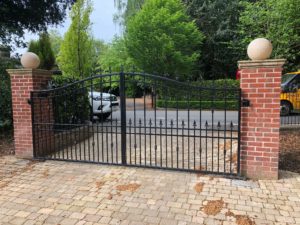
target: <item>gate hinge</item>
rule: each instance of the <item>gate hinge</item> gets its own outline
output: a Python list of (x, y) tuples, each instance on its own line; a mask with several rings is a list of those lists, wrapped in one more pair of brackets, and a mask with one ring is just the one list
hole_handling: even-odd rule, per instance
[(30, 106), (32, 102), (31, 99), (27, 99), (27, 102)]

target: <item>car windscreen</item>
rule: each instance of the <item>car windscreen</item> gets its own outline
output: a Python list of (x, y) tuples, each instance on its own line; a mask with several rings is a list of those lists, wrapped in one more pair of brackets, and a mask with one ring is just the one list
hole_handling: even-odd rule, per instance
[(281, 84), (284, 86), (288, 84), (293, 78), (294, 80), (294, 77), (298, 75), (295, 74), (286, 74), (282, 76), (282, 79)]

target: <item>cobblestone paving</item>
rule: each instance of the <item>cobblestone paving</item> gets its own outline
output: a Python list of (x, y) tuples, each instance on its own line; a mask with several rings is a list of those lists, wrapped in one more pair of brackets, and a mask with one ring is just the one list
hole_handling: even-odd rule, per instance
[(52, 161), (40, 162), (34, 162), (18, 159), (12, 156), (0, 157), (0, 224), (14, 224), (19, 225), (42, 224), (70, 225), (111, 224), (133, 225), (154, 224), (166, 225), (213, 224), (221, 225), (234, 224), (242, 225), (265, 224), (300, 224), (300, 174), (282, 172), (280, 181), (241, 181), (195, 174), (146, 169), (141, 169), (74, 163)]

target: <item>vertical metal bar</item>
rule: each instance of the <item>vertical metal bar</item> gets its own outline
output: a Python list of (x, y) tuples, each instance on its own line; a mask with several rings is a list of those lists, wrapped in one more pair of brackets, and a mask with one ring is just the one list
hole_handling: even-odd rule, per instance
[[(136, 126), (136, 97), (135, 95), (133, 100), (134, 100), (133, 104), (134, 102), (134, 153), (135, 151), (134, 155), (135, 153), (134, 159), (135, 157), (134, 161), (135, 159), (135, 166), (137, 163), (137, 142), (136, 137), (137, 133)], [(137, 85), (135, 79), (134, 81), (134, 85)]]
[(179, 168), (179, 124), (178, 109), (179, 105), (178, 107), (178, 97), (180, 93), (180, 92), (176, 94), (176, 140), (177, 144), (176, 145), (177, 163), (177, 168)]
[[(92, 136), (93, 134), (92, 141), (93, 157), (93, 162), (95, 162), (95, 134), (94, 136), (95, 133), (94, 121), (95, 123), (94, 118), (94, 109), (92, 104)], [(91, 80), (91, 89), (93, 93), (94, 91), (94, 89), (93, 80)], [(93, 104), (93, 99), (92, 102)]]
[[(113, 145), (113, 123), (112, 119), (113, 117), (112, 102), (112, 96), (110, 92), (109, 94), (110, 108), (111, 112), (110, 127), (110, 129), (111, 133), (110, 131), (111, 146), (110, 144), (111, 150), (111, 158), (113, 164), (114, 161)], [(110, 75), (109, 78), (109, 83), (111, 89), (112, 83), (112, 75)]]
[(144, 84), (143, 89), (144, 87), (144, 94), (143, 92), (144, 98), (144, 163), (146, 166), (146, 159), (147, 157), (146, 158), (147, 152), (146, 153), (147, 142), (147, 127), (146, 122), (147, 124), (146, 119), (146, 89), (145, 91), (146, 87), (146, 77), (144, 73), (143, 74), (143, 80)]
[(202, 170), (202, 87), (200, 87), (199, 94), (200, 97), (199, 98), (199, 125), (200, 138), (198, 139), (200, 139), (199, 150), (200, 157), (199, 158), (200, 162), (199, 169)]
[[(76, 106), (75, 103), (77, 100), (77, 98), (80, 98), (78, 91), (78, 89), (74, 90), (74, 93), (75, 91), (74, 96), (76, 96), (75, 99), (76, 97), (76, 101), (73, 101), (73, 112), (74, 114), (76, 110)], [(75, 137), (75, 140), (73, 142), (75, 146), (74, 145), (75, 158), (76, 162), (77, 160), (77, 140)], [(74, 120), (73, 122), (74, 126), (73, 124), (74, 128), (74, 135), (76, 138), (76, 133), (78, 132), (76, 132), (78, 128), (77, 123), (78, 125), (78, 121)]]
[(227, 84), (225, 79), (224, 97), (224, 149), (223, 153), (224, 161), (223, 159), (224, 163), (224, 174), (226, 171), (226, 159), (225, 161), (226, 155), (226, 137), (227, 127), (226, 129), (227, 125), (227, 107), (226, 109), (227, 103)]
[(205, 163), (205, 167), (206, 169), (204, 170), (208, 171), (208, 161), (207, 163), (208, 159), (207, 157), (208, 149), (208, 145), (207, 147), (208, 143), (208, 123), (206, 120), (205, 127), (205, 158), (206, 156)]
[(131, 126), (132, 122), (131, 121), (131, 117), (129, 120), (129, 148), (130, 152), (129, 150), (130, 154), (130, 157), (129, 155), (130, 160), (129, 164), (132, 164), (132, 152), (131, 137)]
[[(38, 98), (40, 99), (40, 121), (39, 121), (42, 125), (42, 144), (43, 148), (42, 153), (43, 157), (45, 157), (45, 150), (47, 149), (48, 145), (48, 141), (46, 137), (47, 135), (46, 136), (47, 130), (47, 126), (48, 126), (45, 120), (46, 120), (46, 115), (43, 114), (46, 114), (45, 109), (45, 107), (43, 111), (42, 109), (42, 97)], [(52, 158), (51, 154), (50, 157), (51, 158)]]
[(40, 149), (44, 147), (42, 143), (41, 142), (43, 135), (43, 130), (41, 128), (42, 125), (41, 124), (42, 113), (41, 112), (41, 101), (37, 94), (36, 99), (36, 105), (40, 107), (36, 107), (37, 109), (36, 108), (37, 113), (36, 120), (38, 124), (36, 125), (37, 137), (37, 146), (38, 144), (36, 151), (37, 156), (39, 157), (43, 156), (41, 155), (41, 151)]
[(184, 134), (185, 136), (184, 132), (184, 128), (185, 124), (183, 119), (182, 122), (182, 169), (184, 169), (185, 168), (184, 163), (185, 158), (184, 155), (185, 151), (184, 144)]
[[(100, 162), (100, 152), (99, 137), (99, 116), (96, 124), (97, 128), (96, 130), (97, 134), (97, 150), (96, 148), (97, 154), (97, 162)], [(81, 153), (81, 148), (80, 151)]]
[(219, 90), (215, 88), (215, 82), (213, 79), (213, 85), (211, 91), (212, 89), (212, 99), (211, 106), (212, 114), (211, 133), (212, 131), (211, 135), (212, 137), (211, 144), (212, 142), (211, 157), (211, 162), (212, 166), (211, 167), (211, 171), (214, 171), (214, 117), (215, 107), (214, 103), (215, 99), (215, 92)]
[(194, 159), (193, 163), (194, 161), (194, 167), (193, 167), (195, 171), (196, 169), (196, 129), (197, 125), (195, 119), (193, 123), (194, 133), (194, 140), (193, 141), (194, 145), (193, 146)]
[[(79, 143), (79, 158), (81, 162), (82, 159), (82, 143)], [(79, 126), (78, 135), (79, 135), (79, 139), (80, 141), (85, 139), (83, 138), (82, 137), (82, 130), (81, 126)], [(99, 163), (99, 158), (98, 161)]]
[(82, 130), (83, 138), (84, 138), (83, 145), (83, 157), (85, 161), (86, 159), (86, 141), (85, 137), (86, 131), (86, 126), (84, 126)]
[(188, 101), (187, 99), (188, 103), (188, 132), (187, 137), (188, 135), (187, 139), (188, 137), (188, 169), (190, 169), (190, 89), (188, 92)]
[(117, 119), (116, 117), (115, 126), (115, 131), (116, 137), (115, 135), (116, 139), (116, 146), (115, 144), (116, 148), (116, 161), (119, 165), (119, 161), (118, 150), (119, 152), (118, 143), (118, 128), (117, 123)]
[[(59, 146), (57, 146), (56, 141), (56, 136), (54, 135), (55, 123), (55, 119), (54, 121), (55, 115), (58, 113), (55, 113), (56, 109), (55, 104), (56, 100), (56, 96), (54, 92), (52, 95), (51, 108), (52, 114), (52, 118), (51, 135), (51, 139), (53, 142), (53, 149), (55, 158), (59, 159), (59, 154), (58, 150)], [(59, 140), (58, 138), (57, 140)]]
[(218, 126), (218, 135), (217, 133), (218, 137), (218, 144), (217, 142), (218, 148), (218, 157), (217, 155), (218, 160), (217, 164), (218, 164), (217, 172), (219, 172), (220, 163), (219, 159), (220, 161), (220, 131), (221, 125), (219, 120), (218, 124), (217, 128)]
[[(87, 142), (88, 146), (88, 161), (91, 161), (91, 155), (90, 142), (90, 138), (89, 138), (88, 139), (88, 144)], [(88, 138), (89, 136), (90, 134), (90, 125), (89, 123), (87, 132)]]
[(173, 129), (174, 123), (172, 118), (171, 120), (171, 124), (170, 122), (171, 130), (171, 166), (173, 169)]
[[(94, 94), (93, 85), (93, 81), (91, 78), (90, 83), (90, 88), (91, 96), (93, 96), (91, 100), (92, 103), (90, 115), (92, 124), (92, 136), (93, 134), (92, 141), (92, 146), (93, 162), (94, 160), (95, 155), (94, 142), (94, 130), (93, 126), (94, 120), (94, 98), (93, 100)], [(89, 141), (89, 161), (91, 161), (90, 143), (90, 138)], [(88, 131), (89, 133), (89, 128)], [(88, 135), (89, 137), (89, 134)]]
[(50, 108), (50, 93), (47, 97), (48, 103), (48, 111), (47, 109), (48, 115), (48, 123), (46, 133), (46, 139), (49, 140), (49, 146), (46, 146), (50, 148), (50, 151), (51, 157), (55, 158), (55, 154), (52, 154), (53, 148), (52, 139), (49, 134), (50, 134), (51, 125), (52, 125), (51, 121)]
[[(56, 156), (59, 160), (60, 158), (60, 138), (59, 134), (58, 136), (55, 135), (56, 125), (57, 127), (56, 122), (56, 118), (54, 118), (58, 115), (58, 111), (56, 106), (57, 98), (56, 94), (54, 92), (53, 95), (53, 99), (52, 103), (53, 115), (52, 114), (53, 118), (53, 125), (52, 130), (53, 128), (54, 142), (55, 146), (54, 146), (56, 154)], [(57, 139), (57, 144), (55, 144), (56, 142)]]
[[(68, 161), (69, 157), (69, 146), (66, 146), (66, 158)], [(66, 133), (64, 128), (63, 130), (63, 133), (65, 137), (64, 140), (68, 140), (67, 131)]]
[(232, 136), (233, 130), (233, 124), (231, 120), (230, 129), (230, 173), (232, 173), (232, 150), (233, 150), (232, 148), (233, 144), (232, 146), (233, 134)]
[(142, 122), (140, 117), (139, 119), (139, 148), (140, 152), (139, 150), (140, 155), (138, 156), (140, 156), (139, 159), (140, 163), (138, 164), (141, 165), (142, 158), (141, 154), (142, 156), (142, 150), (141, 137), (142, 135), (141, 130)]
[(167, 90), (167, 86), (166, 83), (168, 82), (164, 82), (165, 86), (164, 84), (165, 99), (164, 97), (165, 103), (165, 146), (166, 162), (166, 167), (168, 167), (168, 119), (167, 106), (168, 108), (167, 103), (167, 99), (168, 101), (167, 96), (168, 98), (167, 94), (168, 94)]
[(160, 129), (160, 136), (159, 134), (160, 138), (160, 167), (162, 167), (162, 121), (161, 118), (159, 123)]
[(108, 125), (105, 125), (105, 133), (106, 137), (104, 138), (106, 138), (105, 143), (106, 141), (106, 162), (109, 163), (110, 162), (109, 157), (109, 149), (108, 145), (109, 147), (108, 140)]
[(127, 164), (126, 147), (126, 105), (125, 80), (125, 75), (122, 68), (122, 70), (120, 73), (120, 84), (119, 88), (120, 92), (120, 99), (121, 117), (121, 143), (122, 159), (122, 163), (123, 165)]
[(150, 166), (152, 166), (152, 142), (151, 144), (152, 140), (152, 134), (151, 136), (152, 128), (152, 122), (150, 117), (149, 126), (149, 128), (150, 132), (149, 130), (150, 139), (149, 137), (150, 141), (149, 139), (150, 143)]
[(155, 151), (155, 166), (157, 166), (157, 111), (156, 113), (157, 107), (157, 81), (155, 78), (154, 89), (154, 102), (155, 100), (154, 107), (154, 119), (155, 135), (155, 147), (154, 145)]
[[(104, 124), (103, 116), (101, 116), (101, 145), (102, 161), (103, 162), (105, 161), (104, 150), (104, 126), (103, 122)], [(101, 102), (100, 106), (101, 110), (101, 114), (99, 115), (103, 115), (103, 77), (101, 77), (100, 80), (100, 102)]]
[(35, 116), (34, 112), (35, 108), (34, 107), (34, 103), (33, 92), (30, 92), (30, 96), (31, 108), (31, 114), (32, 130), (33, 146), (33, 157), (36, 158), (37, 156), (36, 152), (37, 148), (36, 143), (36, 138), (35, 121)]
[(237, 172), (239, 176), (241, 176), (240, 165), (240, 149), (241, 137), (240, 133), (241, 135), (241, 129), (240, 131), (241, 127), (241, 90), (240, 87), (237, 91), (238, 99), (238, 145), (237, 162)]

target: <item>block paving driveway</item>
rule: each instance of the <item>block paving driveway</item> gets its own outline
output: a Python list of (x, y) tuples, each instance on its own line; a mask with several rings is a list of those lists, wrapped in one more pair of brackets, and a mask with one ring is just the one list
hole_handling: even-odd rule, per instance
[(159, 170), (130, 168), (54, 161), (35, 162), (19, 159), (12, 156), (0, 157), (0, 224), (14, 224), (19, 225), (42, 224), (70, 225), (111, 224), (133, 225), (154, 224), (168, 225), (211, 224), (223, 225), (230, 224), (246, 225), (263, 224), (300, 224), (300, 175), (295, 173), (281, 172), (281, 179), (277, 181), (243, 181), (182, 172), (174, 172)]

